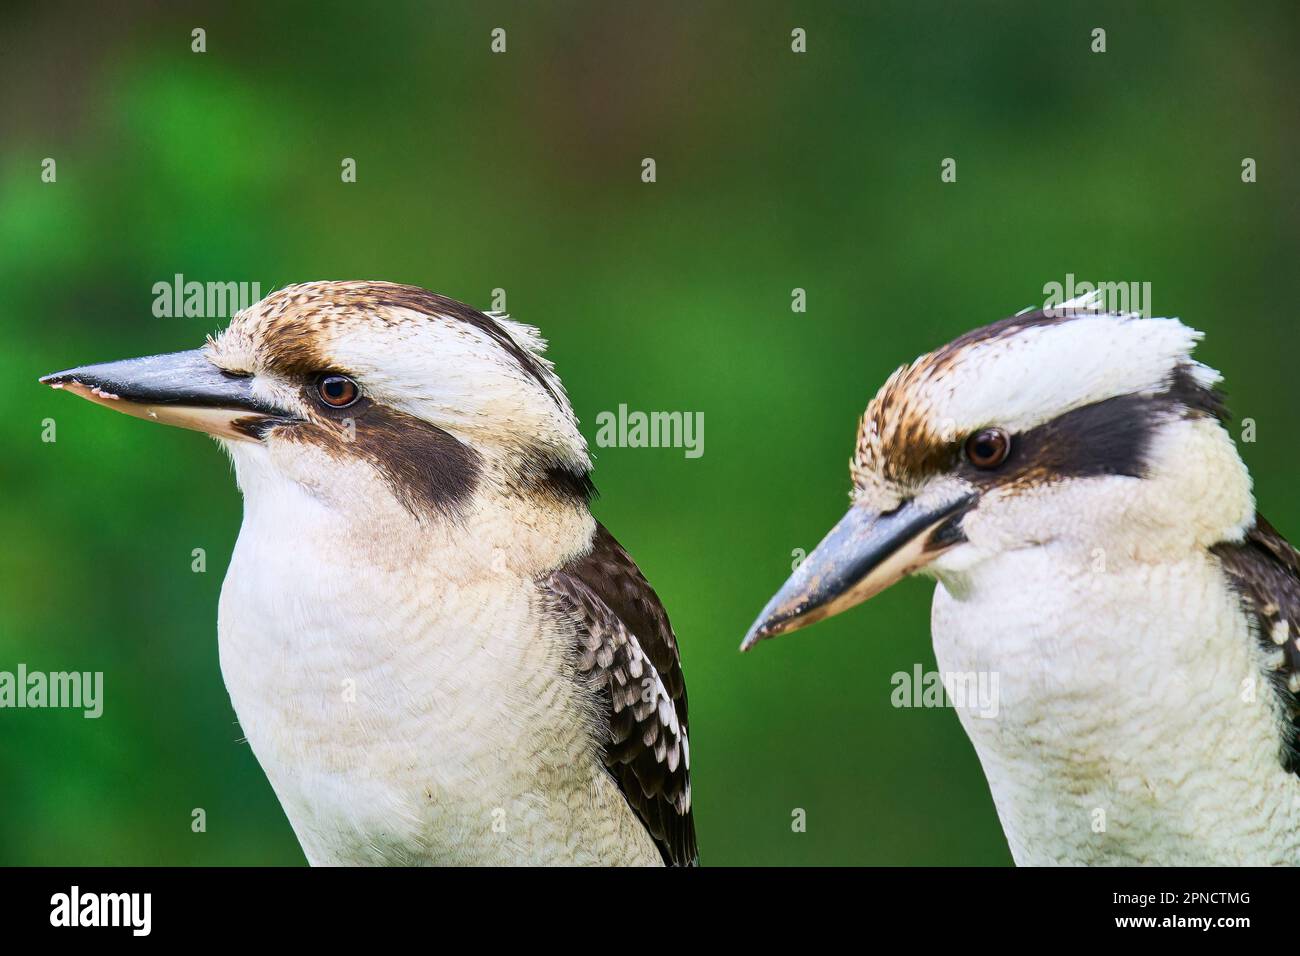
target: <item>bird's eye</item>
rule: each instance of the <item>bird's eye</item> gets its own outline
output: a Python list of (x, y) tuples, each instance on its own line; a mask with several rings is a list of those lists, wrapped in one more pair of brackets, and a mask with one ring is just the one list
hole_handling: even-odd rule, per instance
[(344, 408), (354, 403), (359, 396), (359, 389), (356, 383), (346, 376), (335, 374), (327, 374), (319, 377), (316, 384), (316, 391), (319, 398), (326, 404), (335, 408)]
[(1002, 428), (987, 428), (972, 434), (967, 440), (965, 446), (966, 455), (972, 464), (981, 469), (990, 469), (998, 467), (1007, 459), (1011, 448), (1011, 438)]

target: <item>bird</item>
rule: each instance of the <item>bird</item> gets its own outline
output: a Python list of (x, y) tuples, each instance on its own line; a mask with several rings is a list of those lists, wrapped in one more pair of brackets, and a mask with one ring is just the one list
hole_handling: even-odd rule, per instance
[(978, 757), (1016, 865), (1292, 865), (1300, 861), (1300, 753), (1297, 749), (1300, 676), (1300, 555), (1256, 510), (1251, 477), (1233, 441), (1219, 373), (1191, 356), (1203, 334), (1178, 320), (1113, 311), (1095, 293), (1051, 308), (1028, 310), (969, 332), (895, 370), (865, 408), (850, 463), (851, 493), (847, 512), (772, 597), (744, 638), (741, 650), (853, 608), (908, 575), (935, 580), (930, 634), (945, 688), (952, 677), (988, 676), (998, 699), (988, 708), (967, 693), (949, 696)]
[(382, 281), (314, 281), (282, 287), (235, 315), (225, 329), (194, 350), (71, 368), (39, 380), (119, 412), (212, 435), (229, 455), (244, 502), (243, 518), (218, 605), (220, 668), (240, 725), (311, 865), (696, 865), (698, 860), (690, 784), (687, 697), (677, 640), (663, 605), (635, 562), (592, 513), (591, 459), (571, 404), (537, 329), (418, 287)]

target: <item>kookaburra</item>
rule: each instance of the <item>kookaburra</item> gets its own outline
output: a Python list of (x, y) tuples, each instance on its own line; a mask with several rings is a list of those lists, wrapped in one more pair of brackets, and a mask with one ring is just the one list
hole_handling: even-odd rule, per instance
[(1300, 861), (1300, 785), (1296, 744), (1300, 659), (1300, 556), (1255, 510), (1250, 477), (1229, 435), (1216, 372), (1190, 356), (1200, 334), (1176, 320), (1105, 314), (1091, 302), (1072, 302), (1055, 314), (1025, 312), (970, 333), (894, 372), (865, 410), (851, 464), (850, 509), (769, 602), (742, 647), (845, 611), (913, 572), (936, 578), (930, 627), (941, 675), (996, 675), (997, 707), (952, 700), (982, 763), (1014, 860), (1020, 864), (1294, 864)]
[(281, 289), (237, 315), (224, 331), (197, 350), (70, 369), (41, 379), (111, 409), (213, 434), (229, 453), (245, 500), (244, 518), (221, 594), (218, 625), (221, 671), (243, 730), (312, 864), (694, 864), (697, 854), (691, 807), (686, 693), (676, 640), (660, 601), (629, 556), (591, 514), (590, 458), (570, 404), (535, 329), (418, 288), (382, 282), (314, 282)]

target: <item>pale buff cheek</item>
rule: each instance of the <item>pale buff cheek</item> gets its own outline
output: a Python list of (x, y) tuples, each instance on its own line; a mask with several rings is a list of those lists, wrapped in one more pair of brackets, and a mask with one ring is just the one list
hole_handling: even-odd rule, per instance
[[(275, 522), (287, 510), (306, 515), (319, 527), (332, 528), (339, 549), (353, 561), (398, 567), (428, 559), (455, 538), (454, 561), (438, 560), (438, 564), (451, 579), (472, 575), (477, 569), (508, 570), (527, 580), (569, 561), (592, 535), (596, 522), (587, 509), (500, 493), (500, 463), (487, 457), (476, 493), (466, 502), (460, 524), (417, 517), (405, 508), (382, 475), (366, 461), (336, 454), (314, 444), (272, 439), (261, 446), (243, 442), (225, 443), (235, 463), (237, 480), (244, 495), (248, 520), (256, 521), (264, 516)], [(456, 533), (461, 524), (476, 528), (471, 537)]]
[(1158, 483), (1146, 503), (1154, 521), (1184, 528), (1188, 544), (1207, 547), (1225, 540), (1238, 540), (1241, 532), (1253, 522), (1255, 510), (1251, 478), (1230, 437), (1223, 427), (1208, 419), (1189, 419), (1168, 424), (1158, 432), (1152, 450), (1153, 471)]
[(376, 469), (361, 459), (309, 442), (272, 437), (265, 443), (274, 479), (294, 482), (323, 503), (341, 511), (354, 512), (361, 511), (370, 521), (396, 515), (402, 507)]
[(1093, 547), (1123, 548), (1125, 520), (1136, 503), (1137, 479), (1109, 477), (1064, 480), (1009, 490), (993, 489), (982, 494), (977, 507), (963, 519), (962, 527), (970, 543), (981, 552), (990, 555), (1032, 547), (1055, 546), (1083, 553)]

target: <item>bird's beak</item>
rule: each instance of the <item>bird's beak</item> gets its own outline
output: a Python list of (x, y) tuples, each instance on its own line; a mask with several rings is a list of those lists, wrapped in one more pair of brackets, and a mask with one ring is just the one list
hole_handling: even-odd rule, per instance
[(258, 440), (269, 423), (292, 417), (253, 396), (251, 377), (231, 374), (212, 364), (200, 349), (73, 368), (42, 377), (40, 382), (57, 389), (64, 389), (91, 401), (126, 414), (235, 440)]
[(937, 505), (919, 505), (914, 499), (887, 513), (878, 513), (854, 504), (768, 603), (742, 642), (741, 650), (748, 650), (761, 640), (801, 628), (854, 607), (927, 564), (962, 539), (952, 526), (975, 501), (975, 495), (965, 494)]

